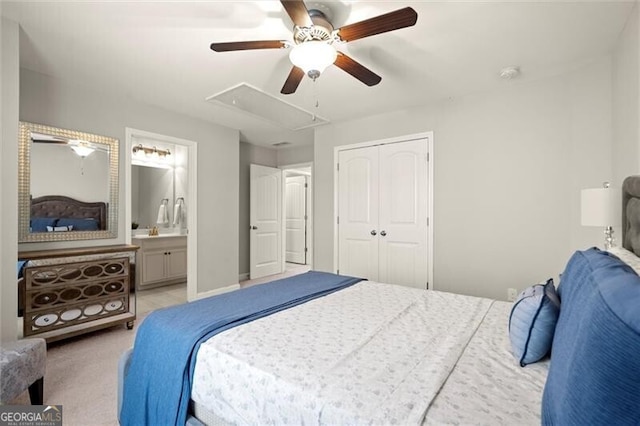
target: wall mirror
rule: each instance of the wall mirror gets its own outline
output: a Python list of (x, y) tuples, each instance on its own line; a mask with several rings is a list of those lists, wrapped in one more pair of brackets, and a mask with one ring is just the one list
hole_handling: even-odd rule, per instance
[(115, 238), (117, 234), (118, 200), (118, 139), (27, 122), (21, 122), (19, 141), (19, 242), (43, 242)]

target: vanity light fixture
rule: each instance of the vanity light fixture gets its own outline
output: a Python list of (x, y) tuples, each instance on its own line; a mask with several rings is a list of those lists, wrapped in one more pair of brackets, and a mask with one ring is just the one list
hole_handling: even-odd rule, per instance
[(143, 146), (142, 144), (138, 144), (132, 148), (133, 154), (141, 153), (147, 156), (152, 156), (157, 157), (164, 158), (169, 155), (171, 155), (170, 149), (158, 149), (156, 146), (150, 147)]
[(71, 149), (79, 156), (83, 158), (87, 157), (95, 151), (95, 148), (89, 145), (86, 141), (78, 140), (71, 140), (70, 145)]

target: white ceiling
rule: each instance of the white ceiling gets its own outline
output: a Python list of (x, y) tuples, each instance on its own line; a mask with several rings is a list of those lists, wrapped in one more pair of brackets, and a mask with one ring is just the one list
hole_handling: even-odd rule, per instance
[(521, 80), (537, 79), (566, 72), (589, 61), (611, 52), (633, 7), (633, 1), (534, 1), (467, 2), (447, 1), (322, 1), (332, 10), (334, 27), (339, 27), (408, 6), (419, 12), (416, 26), (359, 40), (339, 46), (341, 50), (382, 76), (382, 83), (373, 87), (366, 86), (336, 67), (329, 67), (315, 83), (305, 77), (295, 94), (286, 96), (279, 93), (291, 67), (286, 49), (216, 53), (209, 49), (210, 42), (274, 39), (291, 40), (292, 23), (278, 1), (149, 2), (145, 1), (61, 2), (9, 2), (2, 0), (2, 15), (20, 23), (22, 29), (20, 59), (22, 67), (108, 93), (119, 93), (140, 101), (238, 129), (243, 141), (265, 146), (284, 141), (297, 145), (312, 143), (313, 129), (292, 132), (247, 115), (205, 101), (206, 97), (244, 82), (334, 122), (427, 103), (471, 93), (494, 90), (507, 83), (499, 78), (498, 71), (505, 66), (516, 65), (522, 69)]

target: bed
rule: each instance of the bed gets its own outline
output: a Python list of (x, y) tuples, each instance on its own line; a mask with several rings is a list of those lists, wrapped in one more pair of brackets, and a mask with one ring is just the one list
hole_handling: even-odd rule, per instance
[[(552, 329), (551, 355), (522, 367), (512, 350), (508, 326), (515, 304), (435, 291), (426, 291), (320, 273), (281, 280), (154, 312), (142, 323), (133, 350), (123, 354), (120, 364), (119, 417), (122, 424), (419, 424), (638, 424), (640, 413), (640, 278), (637, 273), (640, 226), (640, 213), (633, 210), (640, 199), (640, 176), (625, 180), (625, 212), (624, 247), (606, 253), (595, 248), (576, 252), (568, 262), (557, 290), (562, 303)], [(298, 292), (317, 279), (324, 283), (303, 297)], [(191, 341), (191, 347), (181, 347), (185, 340)], [(258, 305), (250, 310), (247, 300)]]
[(70, 197), (59, 195), (48, 195), (39, 197), (32, 198), (30, 210), (30, 232), (37, 232), (85, 231), (93, 231), (106, 230), (107, 218), (107, 203), (103, 202), (84, 202)]

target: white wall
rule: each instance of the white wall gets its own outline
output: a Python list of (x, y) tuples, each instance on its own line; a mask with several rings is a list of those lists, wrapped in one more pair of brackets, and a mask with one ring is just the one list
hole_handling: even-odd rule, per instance
[(182, 197), (184, 201), (182, 204), (181, 214), (182, 214), (178, 227), (182, 229), (188, 229), (188, 224), (187, 211), (190, 207), (190, 200), (188, 196), (188, 148), (181, 145), (176, 145), (174, 149), (175, 157), (174, 182), (174, 200), (170, 201), (171, 214), (173, 219), (174, 208), (178, 198)]
[(2, 138), (0, 142), (0, 223), (4, 225), (0, 229), (0, 341), (8, 341), (15, 340), (17, 336), (16, 318), (17, 312), (17, 287), (16, 282), (17, 240), (17, 195), (18, 155), (17, 142), (18, 138), (19, 74), (19, 26), (14, 22), (0, 16), (0, 103), (0, 128)]
[[(194, 141), (198, 143), (198, 246), (198, 292), (201, 293), (237, 284), (238, 258), (238, 196), (239, 132), (218, 125), (103, 92), (98, 89), (73, 86), (41, 74), (22, 69), (20, 76), (20, 120), (27, 121), (119, 138), (121, 153), (125, 146), (125, 128), (129, 127)], [(120, 188), (118, 237), (114, 239), (60, 243), (37, 243), (21, 244), (19, 249), (26, 250), (59, 247), (70, 247), (101, 244), (123, 244), (125, 236), (124, 228), (131, 225), (124, 221), (126, 200), (123, 188), (126, 173), (130, 173), (120, 161)]]
[(278, 167), (278, 155), (277, 150), (269, 148), (252, 145), (247, 143), (240, 142), (239, 165), (239, 247), (238, 254), (239, 264), (238, 275), (242, 278), (247, 278), (249, 271), (249, 261), (250, 249), (249, 240), (250, 236), (249, 231), (250, 209), (250, 164), (257, 164), (272, 167)]
[(605, 58), (571, 74), (528, 83), (513, 82), (498, 91), (473, 95), (436, 104), (316, 128), (314, 149), (315, 215), (315, 269), (333, 271), (333, 150), (338, 146), (434, 130), (434, 285), (436, 289), (500, 299), (506, 299), (506, 288), (513, 287), (520, 289), (549, 277), (557, 277), (573, 250), (600, 243), (602, 235), (580, 227), (578, 217), (579, 189), (611, 178), (611, 58)]
[[(640, 9), (637, 2), (622, 33), (613, 56), (613, 149), (613, 181), (616, 186), (620, 186), (623, 180), (627, 176), (640, 173), (640, 131), (639, 126), (640, 72), (638, 63), (640, 50), (639, 37), (639, 19)], [(618, 234), (619, 241), (622, 235)]]

